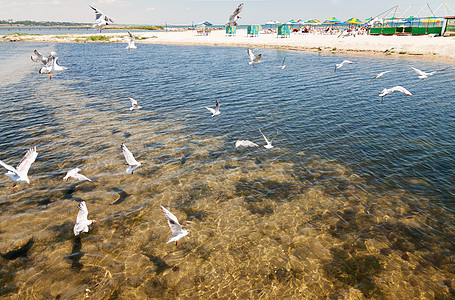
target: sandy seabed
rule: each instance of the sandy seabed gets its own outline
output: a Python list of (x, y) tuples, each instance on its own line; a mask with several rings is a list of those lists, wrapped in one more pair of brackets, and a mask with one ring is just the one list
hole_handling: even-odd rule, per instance
[[(182, 45), (230, 46), (262, 48), (274, 48), (290, 50), (359, 54), (385, 56), (384, 50), (394, 46), (393, 53), (387, 53), (392, 57), (403, 56), (401, 57), (418, 56), (426, 59), (455, 60), (455, 37), (413, 36), (381, 36), (361, 35), (339, 38), (335, 35), (307, 34), (296, 33), (287, 38), (281, 38), (274, 34), (261, 34), (255, 37), (248, 37), (245, 29), (240, 29), (235, 36), (227, 36), (223, 30), (215, 30), (206, 35), (200, 35), (196, 30), (135, 33), (136, 43)], [(41, 35), (21, 36), (13, 40), (22, 41), (51, 42), (124, 42), (128, 34), (110, 33), (106, 31), (101, 33), (81, 34)], [(94, 41), (89, 38), (98, 35), (110, 36), (110, 40)], [(7, 41), (12, 40), (10, 36), (0, 37), (0, 41)]]

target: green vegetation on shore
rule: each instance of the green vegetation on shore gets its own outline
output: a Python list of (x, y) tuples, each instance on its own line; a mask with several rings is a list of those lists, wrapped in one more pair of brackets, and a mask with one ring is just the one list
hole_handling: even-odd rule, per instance
[[(87, 23), (60, 22), (42, 21), (34, 21), (28, 20), (22, 21), (0, 20), (0, 26), (5, 27), (13, 26), (26, 27), (56, 27), (63, 28), (61, 27), (70, 28), (92, 28), (91, 24)], [(105, 30), (164, 30), (163, 26), (136, 25), (110, 25), (103, 28)]]

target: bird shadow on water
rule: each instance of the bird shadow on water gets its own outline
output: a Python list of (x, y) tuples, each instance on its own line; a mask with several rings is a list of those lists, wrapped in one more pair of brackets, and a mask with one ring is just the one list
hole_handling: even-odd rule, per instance
[(153, 255), (152, 254), (142, 253), (145, 256), (157, 267), (155, 271), (157, 275), (159, 275), (168, 269), (174, 268), (170, 266), (169, 266), (163, 259)]
[(118, 193), (119, 197), (114, 203), (111, 204), (115, 205), (122, 203), (125, 199), (132, 195), (127, 193), (123, 190), (118, 188), (113, 187), (115, 188), (111, 188), (117, 193)]
[(81, 261), (80, 260), (84, 254), (85, 253), (81, 252), (82, 246), (81, 238), (80, 237), (76, 237), (73, 242), (72, 250), (70, 254), (64, 257), (71, 261), (71, 270), (78, 272), (83, 268), (83, 264), (79, 262)]
[(10, 260), (14, 260), (20, 257), (27, 257), (30, 250), (35, 242), (34, 241), (34, 237), (31, 237), (26, 244), (20, 248), (19, 249), (10, 251), (5, 254), (1, 254), (1, 256), (3, 259)]

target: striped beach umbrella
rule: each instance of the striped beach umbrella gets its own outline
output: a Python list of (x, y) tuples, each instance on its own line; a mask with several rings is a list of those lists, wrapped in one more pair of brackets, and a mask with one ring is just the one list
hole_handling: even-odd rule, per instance
[(337, 24), (342, 22), (340, 21), (334, 17), (331, 18), (326, 20), (325, 19), (324, 23), (333, 24)]

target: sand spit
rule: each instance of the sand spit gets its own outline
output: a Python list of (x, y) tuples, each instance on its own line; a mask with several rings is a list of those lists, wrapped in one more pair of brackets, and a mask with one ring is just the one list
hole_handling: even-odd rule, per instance
[[(221, 46), (249, 47), (260, 48), (271, 48), (287, 50), (324, 52), (329, 53), (342, 53), (385, 56), (384, 50), (394, 46), (393, 52), (388, 55), (394, 57), (421, 57), (426, 59), (449, 60), (455, 60), (455, 37), (411, 36), (381, 36), (359, 35), (355, 37), (338, 38), (337, 35), (295, 34), (288, 38), (280, 38), (275, 34), (261, 34), (256, 37), (248, 37), (245, 30), (238, 30), (236, 36), (226, 36), (223, 30), (212, 31), (209, 35), (198, 35), (196, 30), (189, 30), (185, 31), (149, 32), (136, 33), (136, 43), (180, 45)], [(36, 35), (25, 35), (17, 36), (9, 35), (0, 37), (0, 41), (27, 41), (60, 43), (65, 42), (124, 42), (127, 34), (103, 32), (104, 33), (82, 34)]]

